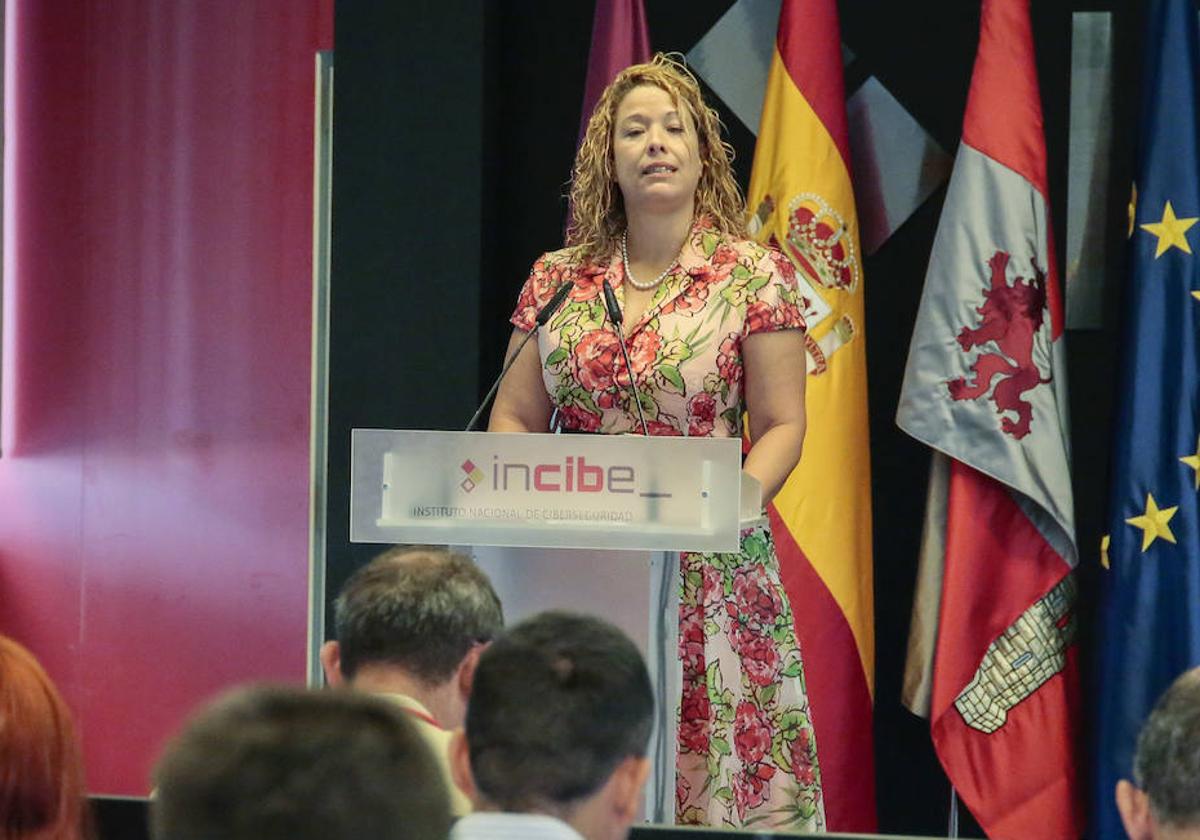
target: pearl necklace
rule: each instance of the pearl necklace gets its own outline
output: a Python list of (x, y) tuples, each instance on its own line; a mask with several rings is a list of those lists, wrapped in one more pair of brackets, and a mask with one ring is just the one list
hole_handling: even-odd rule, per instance
[(669, 275), (675, 264), (674, 262), (670, 265), (652, 281), (645, 283), (637, 281), (632, 274), (627, 249), (627, 230), (622, 237), (622, 256), (626, 278), (632, 287), (640, 291), (648, 291), (655, 288)]

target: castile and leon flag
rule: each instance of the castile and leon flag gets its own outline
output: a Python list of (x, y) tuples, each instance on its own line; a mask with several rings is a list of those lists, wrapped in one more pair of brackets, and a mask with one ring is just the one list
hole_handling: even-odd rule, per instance
[(1078, 765), (1079, 704), (1074, 571), (1077, 560), (1070, 475), (1062, 301), (1050, 222), (1042, 112), (1034, 59), (1028, 0), (983, 0), (979, 44), (958, 153), (934, 244), (910, 349), (897, 417), (900, 428), (933, 450), (917, 594), (914, 604), (903, 698), (910, 709), (929, 718), (934, 747), (949, 780), (990, 838), (1077, 838), (1084, 831)]

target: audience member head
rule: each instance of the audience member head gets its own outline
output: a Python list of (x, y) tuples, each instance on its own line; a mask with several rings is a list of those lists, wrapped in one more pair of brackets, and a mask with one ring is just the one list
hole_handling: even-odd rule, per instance
[(465, 738), (460, 734), (451, 752), (457, 783), (474, 796), (478, 810), (547, 814), (565, 820), (588, 839), (624, 836), (636, 814), (640, 790), (650, 766), (645, 754), (652, 726), (653, 700), (648, 674), (638, 649), (619, 629), (600, 619), (562, 612), (545, 612), (518, 624), (492, 644), (481, 656), (466, 716)]
[(82, 763), (71, 715), (63, 700), (43, 669), (27, 649), (7, 637), (0, 636), (0, 840), (74, 840), (88, 831)]
[(1122, 779), (1116, 789), (1117, 804), (1127, 832), (1132, 839), (1200, 837), (1200, 667), (1181, 674), (1158, 700), (1139, 734), (1133, 768), (1134, 784)]
[(450, 825), (449, 807), (441, 774), (422, 738), (402, 713), (386, 701), (351, 692), (306, 692), (299, 689), (259, 687), (231, 692), (198, 714), (168, 747), (155, 772), (158, 795), (151, 807), (152, 836), (157, 840), (415, 840), (444, 839)]
[(335, 602), (335, 641), (325, 643), (320, 655), (328, 683), (335, 686), (347, 683), (363, 690), (407, 694), (421, 701), (447, 729), (461, 725), (474, 669), (482, 648), (504, 628), (501, 604), (486, 575), (470, 557), (437, 547), (396, 547), (379, 556), (349, 577)]

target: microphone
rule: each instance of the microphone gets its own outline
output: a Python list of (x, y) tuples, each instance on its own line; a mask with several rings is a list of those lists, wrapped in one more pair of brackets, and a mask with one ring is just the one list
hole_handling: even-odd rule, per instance
[(649, 436), (647, 425), (633, 378), (633, 371), (629, 356), (626, 348), (622, 324), (623, 318), (613, 289), (607, 278), (603, 278), (603, 291), (607, 313), (610, 321), (613, 325), (618, 337), (618, 342), (629, 373), (630, 383), (629, 388), (645, 436)]
[(534, 328), (528, 332), (508, 358), (488, 392), (467, 425), (464, 431), (473, 431), (482, 415), (484, 410), (489, 404), (495, 395), (501, 382), (518, 357), (525, 346), (538, 331), (540, 327), (544, 326), (562, 305), (574, 286), (572, 282), (563, 282), (550, 299), (536, 314)]
[[(613, 289), (607, 278), (603, 278), (603, 293), (608, 317), (615, 327), (620, 327), (623, 323), (623, 315), (620, 309)], [(624, 335), (622, 331), (618, 329), (618, 336)]]
[(572, 289), (574, 288), (574, 284), (570, 282), (563, 282), (550, 299), (535, 317), (535, 321), (538, 327), (544, 326), (562, 305)]

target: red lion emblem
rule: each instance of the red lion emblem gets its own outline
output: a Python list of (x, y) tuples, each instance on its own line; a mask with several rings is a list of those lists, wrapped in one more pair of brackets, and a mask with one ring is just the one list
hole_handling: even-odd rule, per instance
[(975, 310), (982, 318), (977, 328), (964, 326), (956, 338), (964, 352), (993, 341), (999, 352), (982, 353), (973, 363), (974, 385), (961, 377), (947, 381), (950, 396), (956, 400), (978, 399), (987, 393), (994, 378), (1001, 376), (990, 396), (999, 413), (1014, 412), (1017, 419), (1003, 417), (1001, 429), (1019, 440), (1029, 433), (1032, 417), (1032, 404), (1021, 397), (1025, 392), (1051, 381), (1051, 377), (1043, 377), (1033, 357), (1034, 340), (1043, 323), (1046, 302), (1045, 273), (1031, 260), (1033, 278), (1028, 282), (1019, 276), (1011, 287), (1007, 282), (1006, 267), (1011, 257), (1008, 253), (997, 251), (988, 263), (991, 269), (991, 287), (984, 287), (984, 303)]

